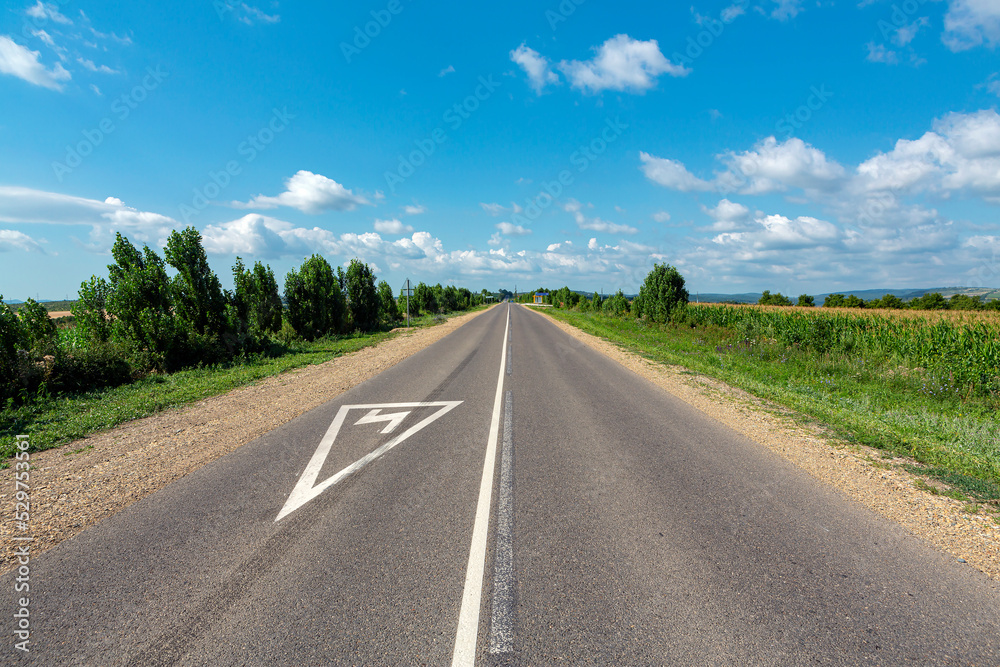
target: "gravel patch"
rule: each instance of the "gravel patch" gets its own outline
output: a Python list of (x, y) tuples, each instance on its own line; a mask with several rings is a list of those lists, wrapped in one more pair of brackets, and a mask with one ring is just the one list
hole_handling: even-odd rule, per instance
[(819, 425), (805, 424), (788, 410), (710, 378), (693, 374), (685, 368), (654, 362), (562, 322), (549, 318), (554, 324), (581, 342), (602, 353), (708, 415), (756, 442), (769, 448), (814, 476), (879, 514), (902, 525), (912, 535), (922, 538), (995, 579), (1000, 580), (1000, 525), (983, 512), (974, 514), (964, 511), (965, 503), (916, 488), (915, 484), (920, 478), (898, 468), (899, 463), (913, 463), (903, 459), (883, 460), (881, 451), (840, 442), (830, 438)]
[[(403, 332), (388, 341), (316, 365), (300, 368), (184, 407), (165, 411), (31, 456), (30, 485), (31, 510), (29, 532), (18, 531), (11, 515), (0, 523), (3, 548), (0, 554), (0, 574), (16, 566), (14, 535), (30, 535), (32, 557), (43, 552), (204, 465), (231, 452), (385, 370), (449, 334), (484, 311), (455, 316), (436, 326)], [(0, 506), (12, 514), (14, 505), (15, 467), (0, 470)]]

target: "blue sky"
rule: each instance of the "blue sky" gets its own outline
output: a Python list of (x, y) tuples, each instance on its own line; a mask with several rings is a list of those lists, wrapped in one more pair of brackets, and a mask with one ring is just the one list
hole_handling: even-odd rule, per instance
[(270, 263), (280, 278), (307, 255), (321, 252), (335, 265), (360, 257), (396, 288), (406, 279), (488, 289), (551, 287), (635, 291), (654, 261), (677, 265), (693, 292), (781, 291), (791, 295), (873, 287), (1000, 286), (1000, 3), (996, 0), (763, 1), (674, 3), (584, 0), (489, 3), (436, 3), (402, 0), (350, 3), (183, 1), (161, 5), (14, 0), (0, 12), (0, 291), (9, 299), (73, 297), (84, 278), (105, 274), (115, 231), (161, 250), (170, 230), (193, 224), (202, 233), (213, 267), (227, 286), (235, 256)]

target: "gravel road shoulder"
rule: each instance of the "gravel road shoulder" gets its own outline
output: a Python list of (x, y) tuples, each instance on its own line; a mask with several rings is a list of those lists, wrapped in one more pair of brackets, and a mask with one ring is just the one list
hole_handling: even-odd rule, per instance
[[(30, 517), (31, 552), (34, 557), (206, 464), (225, 455), (383, 371), (442, 338), (485, 311), (455, 316), (436, 326), (403, 332), (388, 341), (322, 363), (288, 372), (230, 392), (140, 419), (59, 447), (32, 454), (30, 481), (31, 512)], [(0, 574), (16, 566), (14, 534), (25, 535), (16, 531), (14, 521), (0, 521), (3, 549), (0, 555)], [(14, 466), (0, 471), (0, 503), (13, 512)]]

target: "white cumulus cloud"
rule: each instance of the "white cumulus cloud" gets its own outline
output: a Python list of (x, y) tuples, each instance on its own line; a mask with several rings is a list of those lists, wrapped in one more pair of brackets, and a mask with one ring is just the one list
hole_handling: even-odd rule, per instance
[(358, 206), (371, 204), (364, 196), (355, 194), (341, 184), (325, 176), (300, 169), (294, 176), (286, 180), (286, 191), (276, 196), (258, 195), (246, 203), (231, 202), (235, 208), (271, 209), (283, 206), (295, 208), (305, 213), (316, 214), (330, 210), (338, 211), (353, 210)]
[(660, 51), (656, 40), (639, 41), (623, 33), (609, 39), (597, 48), (595, 57), (586, 61), (561, 61), (558, 67), (566, 76), (572, 86), (591, 93), (597, 93), (607, 89), (623, 91), (643, 92), (655, 86), (657, 78), (664, 73), (678, 78), (691, 72), (684, 65), (671, 63)]

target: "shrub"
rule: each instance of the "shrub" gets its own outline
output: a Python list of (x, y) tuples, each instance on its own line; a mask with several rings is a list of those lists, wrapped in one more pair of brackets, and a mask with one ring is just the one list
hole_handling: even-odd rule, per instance
[(282, 305), (273, 271), (270, 267), (264, 265), (258, 260), (251, 271), (246, 269), (241, 258), (237, 257), (233, 269), (234, 283), (235, 287), (232, 302), (235, 318), (246, 327), (252, 337), (261, 338), (275, 334), (282, 328)]
[(620, 288), (616, 294), (605, 300), (603, 304), (603, 310), (604, 314), (617, 317), (622, 317), (629, 314), (630, 310), (630, 304)]
[(377, 289), (379, 305), (379, 320), (382, 325), (387, 326), (391, 326), (400, 319), (400, 310), (394, 297), (392, 287), (384, 280), (379, 282)]
[(131, 382), (134, 376), (132, 368), (119, 349), (108, 343), (94, 343), (86, 348), (75, 351), (71, 354), (61, 351), (57, 353), (51, 365), (47, 367), (45, 381), (49, 390), (56, 393), (89, 391), (97, 388), (117, 386)]
[(30, 297), (20, 308), (18, 314), (24, 336), (24, 343), (33, 356), (39, 358), (44, 355), (54, 354), (56, 345), (56, 327), (45, 308)]
[(375, 330), (378, 326), (379, 320), (379, 304), (375, 284), (375, 277), (370, 267), (357, 259), (352, 259), (346, 272), (347, 301), (352, 321), (353, 328), (366, 332)]
[(129, 350), (143, 370), (169, 370), (182, 362), (173, 353), (184, 336), (174, 317), (170, 296), (170, 283), (161, 258), (146, 245), (141, 253), (121, 234), (117, 233), (112, 255), (116, 263), (109, 266), (110, 287), (107, 300), (107, 311), (112, 318), (111, 340)]
[(674, 266), (667, 264), (654, 264), (653, 269), (648, 273), (633, 305), (633, 311), (637, 317), (643, 317), (654, 322), (664, 323), (670, 321), (675, 311), (687, 305), (689, 298), (684, 279)]
[(0, 399), (4, 400), (17, 397), (18, 374), (19, 366), (18, 351), (24, 347), (26, 339), (26, 335), (17, 316), (4, 301), (0, 294)]
[(77, 333), (79, 339), (89, 343), (106, 343), (111, 337), (111, 324), (107, 315), (107, 303), (109, 295), (110, 287), (104, 279), (92, 276), (89, 281), (82, 282), (78, 293), (79, 299), (72, 307), (72, 312), (76, 322)]
[(417, 309), (426, 313), (436, 313), (438, 309), (438, 304), (433, 289), (421, 281), (414, 289), (411, 299), (411, 308), (413, 305)]
[(814, 297), (806, 294), (801, 294), (798, 298), (797, 306), (802, 307), (815, 307), (815, 301)]
[(345, 305), (338, 278), (334, 274), (330, 265), (322, 256), (315, 254), (303, 262), (299, 270), (293, 269), (287, 274), (285, 282), (285, 295), (288, 306), (288, 318), (291, 325), (299, 335), (307, 340), (312, 340), (339, 331), (343, 322), (345, 311)]

